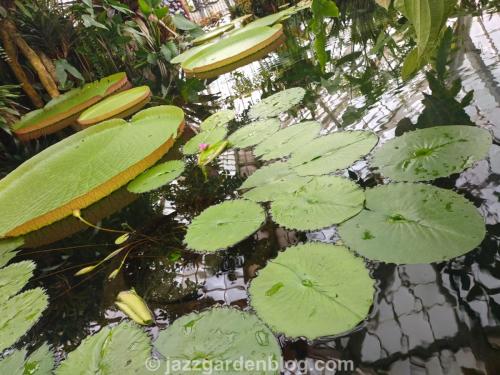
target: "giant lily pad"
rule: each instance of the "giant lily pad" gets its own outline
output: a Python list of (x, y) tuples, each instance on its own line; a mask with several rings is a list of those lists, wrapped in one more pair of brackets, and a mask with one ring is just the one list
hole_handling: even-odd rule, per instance
[(249, 291), (251, 304), (259, 316), (273, 331), (283, 333), (290, 337), (303, 337), (314, 339), (322, 336), (339, 334), (352, 329), (367, 316), (373, 300), (374, 284), (361, 258), (357, 258), (344, 247), (321, 243), (308, 243), (288, 248), (265, 266), (251, 282)]
[(215, 113), (210, 116), (203, 121), (200, 125), (200, 130), (205, 131), (212, 130), (218, 127), (224, 127), (231, 121), (235, 118), (235, 112), (232, 110), (222, 110)]
[(380, 169), (381, 174), (395, 181), (423, 181), (448, 176), (454, 173), (458, 173), (470, 167), (477, 161), (486, 157), (492, 141), (488, 131), (472, 126), (459, 125), (453, 126), (447, 125), (417, 130), (391, 140), (384, 144), (375, 154), (373, 160), (373, 166)]
[(257, 27), (223, 39), (211, 45), (195, 54), (181, 64), (184, 71), (188, 74), (198, 76), (203, 78), (205, 72), (210, 76), (213, 76), (207, 72), (217, 71), (219, 75), (218, 69), (229, 66), (233, 69), (232, 64), (238, 63), (256, 54), (277, 42), (281, 40), (283, 33), (281, 25), (277, 25), (271, 28), (269, 27)]
[(117, 326), (111, 328), (107, 327), (102, 328), (98, 333), (84, 339), (77, 349), (69, 353), (68, 357), (62, 361), (60, 366), (56, 368), (55, 374), (59, 375), (72, 374), (99, 374), (103, 375), (120, 374), (130, 374), (147, 373), (146, 365), (151, 356), (151, 347), (150, 340), (147, 334), (136, 325), (132, 323), (122, 323)]
[(242, 149), (254, 146), (271, 137), (280, 129), (280, 121), (276, 119), (266, 119), (264, 120), (256, 121), (241, 128), (229, 136), (228, 140), (233, 147)]
[(213, 39), (234, 28), (236, 24), (232, 23), (228, 23), (230, 24), (223, 25), (215, 29), (209, 31), (201, 35), (193, 40), (192, 42), (195, 46), (203, 44)]
[(296, 172), (300, 175), (317, 175), (328, 174), (347, 167), (370, 152), (372, 148), (376, 145), (378, 138), (374, 133), (366, 131), (350, 131), (348, 132), (338, 132), (316, 138), (293, 153), (290, 158), (289, 163)]
[(173, 144), (174, 140), (183, 129), (183, 118), (173, 117), (149, 118), (129, 123), (119, 119), (114, 119), (86, 129), (44, 150), (20, 166), (0, 181), (0, 237), (13, 237), (30, 232), (68, 216), (75, 210), (86, 207), (113, 192), (159, 160)]
[(321, 125), (314, 121), (307, 121), (284, 128), (275, 133), (269, 138), (256, 146), (254, 150), (254, 154), (264, 160), (271, 160), (285, 157), (290, 155), (294, 151), (306, 145), (319, 135), (321, 129)]
[(87, 109), (81, 114), (77, 120), (77, 123), (82, 127), (87, 127), (111, 118), (124, 118), (136, 112), (148, 103), (151, 97), (151, 92), (148, 86), (142, 86), (123, 91), (107, 98)]
[(154, 118), (158, 119), (162, 118), (171, 119), (171, 120), (176, 119), (180, 122), (184, 122), (184, 113), (182, 109), (176, 106), (168, 105), (157, 106), (148, 108), (136, 113), (132, 116), (131, 121), (137, 121), (141, 120)]
[(299, 104), (302, 100), (305, 94), (305, 90), (299, 86), (281, 91), (266, 98), (261, 101), (250, 108), (249, 115), (252, 119), (275, 117)]
[(171, 64), (179, 64), (185, 61), (191, 57), (192, 56), (216, 42), (211, 42), (213, 43), (207, 43), (200, 45), (192, 47), (180, 54), (176, 56), (171, 60), (170, 61)]
[(154, 190), (171, 182), (180, 176), (186, 167), (182, 160), (173, 160), (159, 164), (144, 172), (129, 183), (127, 188), (130, 192), (137, 193), (143, 193)]
[(223, 140), (227, 134), (227, 129), (224, 127), (216, 127), (215, 129), (200, 132), (184, 144), (182, 148), (182, 152), (186, 155), (193, 155), (200, 152), (200, 145), (211, 145)]
[(125, 73), (118, 73), (92, 83), (87, 84), (80, 88), (74, 89), (48, 102), (44, 108), (30, 112), (24, 116), (17, 122), (12, 125), (12, 130), (20, 139), (25, 140), (35, 139), (41, 136), (55, 132), (74, 123), (76, 119), (82, 111), (96, 103), (107, 96), (126, 86), (128, 81)]
[(455, 192), (423, 184), (395, 183), (388, 185), (375, 187), (366, 191), (366, 208), (358, 215), (340, 226), (339, 234), (347, 245), (358, 253), (370, 259), (401, 264), (428, 263), (450, 259), (466, 253), (480, 244), (485, 234), (485, 222), (473, 204)]
[[(179, 318), (165, 330), (161, 331), (155, 344), (158, 351), (171, 363), (180, 359), (192, 364), (193, 369), (178, 372), (184, 374), (197, 374), (202, 373), (202, 365), (213, 367), (214, 373), (221, 374), (279, 374), (279, 365), (281, 361), (281, 352), (279, 344), (272, 333), (255, 315), (232, 308), (213, 308), (201, 313), (192, 313)], [(245, 363), (257, 364), (262, 363), (273, 363), (276, 367), (269, 366), (256, 372), (254, 368), (236, 367), (241, 360)], [(228, 364), (226, 369), (217, 369), (217, 362)]]
[(294, 191), (289, 194), (282, 194), (272, 201), (271, 208), (271, 213), (274, 221), (280, 225), (287, 228), (301, 230), (316, 230), (340, 223), (352, 217), (357, 214), (362, 210), (364, 201), (364, 193), (355, 183), (348, 179), (335, 176), (317, 176), (304, 183), (296, 185)]
[(225, 249), (234, 245), (251, 235), (259, 229), (265, 220), (265, 213), (263, 209), (259, 204), (246, 200), (231, 200), (210, 207), (205, 210), (192, 221), (188, 228), (184, 241), (189, 248), (201, 252), (213, 252)]

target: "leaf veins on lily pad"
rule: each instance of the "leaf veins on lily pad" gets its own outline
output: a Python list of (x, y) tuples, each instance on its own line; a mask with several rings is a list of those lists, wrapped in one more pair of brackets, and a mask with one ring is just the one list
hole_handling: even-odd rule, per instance
[[(281, 363), (281, 349), (273, 333), (255, 315), (232, 308), (222, 308), (218, 307), (199, 313), (192, 313), (181, 317), (165, 330), (160, 332), (155, 345), (156, 349), (169, 361), (181, 358), (190, 361), (213, 361), (214, 369), (218, 361), (228, 363), (229, 368), (217, 370), (216, 374), (235, 374), (240, 372), (245, 374), (258, 373), (254, 371), (244, 371), (231, 367), (231, 361), (236, 361), (242, 357), (247, 361), (255, 364), (260, 362), (271, 363)], [(257, 372), (261, 374), (280, 374), (278, 369), (267, 368)], [(192, 374), (201, 374), (201, 368), (181, 373)]]
[(218, 250), (222, 250), (234, 245), (251, 235), (259, 229), (265, 220), (265, 213), (263, 209), (259, 204), (246, 200), (230, 200), (210, 207), (205, 210), (192, 221), (188, 228), (184, 241), (190, 249), (201, 252), (214, 252)]
[(370, 152), (377, 143), (379, 138), (373, 133), (366, 131), (347, 131), (343, 132), (337, 132), (316, 138), (303, 147), (294, 151), (290, 158), (289, 163), (296, 172), (300, 175), (317, 175), (328, 174), (340, 169), (346, 168)]
[(332, 176), (315, 176), (305, 183), (297, 186), (296, 190), (287, 194), (280, 195), (272, 201), (271, 208), (271, 215), (276, 223), (286, 228), (306, 231), (311, 230), (316, 230), (340, 223), (352, 217), (357, 214), (362, 210), (365, 197), (362, 189), (350, 180), (342, 177)]
[(197, 154), (200, 150), (199, 146), (203, 144), (207, 145), (211, 145), (221, 141), (226, 138), (227, 133), (227, 129), (224, 127), (216, 127), (210, 130), (202, 131), (190, 139), (185, 144), (182, 148), (182, 152), (186, 155), (192, 155)]
[(254, 119), (274, 117), (292, 108), (301, 102), (306, 92), (302, 87), (294, 87), (281, 91), (264, 99), (250, 108), (249, 113), (250, 118)]
[(251, 282), (249, 290), (251, 304), (260, 318), (275, 332), (284, 334), (289, 337), (304, 337), (314, 339), (322, 336), (333, 335), (349, 331), (365, 319), (373, 302), (374, 282), (370, 277), (362, 259), (355, 256), (344, 247), (321, 243), (313, 242), (288, 248), (267, 264)]
[(396, 183), (368, 189), (365, 193), (366, 197), (366, 208), (358, 215), (342, 224), (339, 229), (340, 236), (347, 245), (361, 255), (370, 259), (399, 264), (415, 264), (436, 262), (451, 259), (466, 253), (480, 244), (485, 234), (484, 220), (471, 202), (452, 191), (420, 183)]
[(271, 160), (286, 157), (296, 150), (306, 145), (319, 135), (322, 126), (317, 121), (306, 121), (304, 122), (289, 126), (280, 130), (264, 141), (256, 146), (254, 150), (254, 154), (264, 160)]
[(129, 183), (127, 187), (128, 191), (135, 193), (143, 193), (157, 189), (173, 181), (181, 175), (185, 168), (185, 163), (181, 160), (173, 160), (159, 164), (144, 172)]
[(242, 149), (254, 146), (266, 140), (279, 130), (280, 126), (280, 121), (277, 119), (265, 119), (251, 123), (237, 130), (237, 131), (230, 135), (228, 139), (232, 147)]
[(461, 172), (470, 167), (476, 162), (486, 157), (492, 142), (489, 132), (474, 126), (458, 125), (448, 125), (416, 130), (393, 139), (384, 144), (374, 155), (372, 165), (380, 170), (382, 175), (396, 181), (425, 181), (448, 176), (452, 174)]
[(227, 124), (235, 118), (235, 112), (232, 110), (222, 110), (215, 113), (210, 116), (203, 121), (200, 125), (200, 130), (205, 131), (212, 130), (219, 127), (226, 127)]

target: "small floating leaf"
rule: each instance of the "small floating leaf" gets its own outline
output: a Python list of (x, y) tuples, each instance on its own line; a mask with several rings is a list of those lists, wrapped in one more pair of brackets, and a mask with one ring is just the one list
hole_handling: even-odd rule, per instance
[(93, 374), (107, 375), (122, 374), (134, 374), (147, 372), (145, 365), (151, 354), (151, 346), (149, 336), (133, 323), (125, 322), (111, 328), (107, 327), (102, 328), (98, 333), (84, 339), (77, 349), (69, 353), (68, 357), (62, 361), (60, 366), (56, 368), (55, 375)]
[(12, 296), (18, 293), (22, 289), (32, 276), (36, 265), (30, 261), (21, 261), (10, 265), (0, 269), (0, 304), (5, 302)]
[(54, 356), (48, 345), (45, 343), (25, 359), (27, 353), (26, 349), (17, 350), (10, 354), (0, 361), (0, 374), (25, 375), (47, 375), (52, 374), (52, 370), (54, 367)]
[(196, 154), (200, 151), (199, 144), (205, 144), (210, 145), (218, 142), (224, 140), (227, 134), (227, 129), (224, 127), (217, 127), (211, 130), (203, 131), (199, 133), (186, 142), (182, 148), (182, 152), (186, 155), (192, 155)]
[(448, 176), (452, 174), (461, 172), (487, 156), (492, 140), (488, 131), (473, 126), (457, 125), (447, 125), (418, 130), (404, 134), (387, 142), (379, 149), (374, 154), (372, 165), (380, 170), (382, 175), (396, 181), (425, 181)]
[(127, 190), (136, 194), (152, 191), (170, 183), (179, 177), (183, 172), (185, 168), (185, 163), (181, 160), (173, 160), (156, 165), (143, 173), (130, 182), (127, 186)]
[(343, 241), (352, 249), (361, 255), (371, 259), (400, 264), (432, 263), (449, 259), (465, 254), (480, 244), (485, 234), (485, 225), (483, 219), (473, 204), (453, 191), (419, 183), (395, 183), (366, 190), (366, 208), (360, 214), (340, 225), (339, 233)]
[[(177, 320), (165, 330), (161, 331), (155, 344), (156, 349), (169, 361), (181, 358), (194, 361), (199, 360), (201, 365), (203, 360), (210, 362), (215, 370), (218, 362), (231, 365), (231, 361), (235, 361), (234, 366), (239, 358), (243, 357), (246, 363), (281, 363), (281, 349), (276, 339), (271, 332), (255, 315), (232, 308), (214, 308), (200, 313), (193, 313), (183, 316)], [(218, 374), (254, 373), (265, 374), (279, 374), (278, 369), (267, 368), (263, 366), (258, 372), (241, 370), (230, 368), (217, 370)], [(199, 373), (193, 370), (188, 373)]]
[(340, 223), (352, 217), (361, 211), (363, 207), (364, 197), (363, 191), (355, 183), (348, 179), (335, 176), (316, 176), (297, 188), (298, 189), (290, 194), (279, 195), (277, 199), (274, 199), (271, 205), (271, 214), (275, 222), (284, 227), (291, 229), (304, 230), (316, 230)]
[(290, 166), (300, 175), (317, 175), (328, 174), (347, 167), (370, 152), (372, 148), (376, 145), (378, 138), (374, 133), (366, 131), (350, 131), (348, 132), (337, 132), (316, 138), (307, 144), (293, 152), (289, 161)]
[(292, 108), (301, 102), (305, 94), (305, 90), (300, 87), (294, 87), (282, 91), (268, 97), (251, 107), (249, 114), (250, 118), (255, 119), (273, 117), (275, 117), (284, 112)]
[(246, 200), (231, 200), (209, 207), (196, 217), (189, 226), (184, 240), (187, 246), (191, 249), (202, 252), (216, 252), (214, 251), (225, 249), (238, 243), (258, 230), (265, 220), (265, 213), (263, 209), (259, 204)]
[(230, 135), (228, 139), (232, 147), (242, 149), (254, 146), (271, 137), (280, 129), (280, 121), (277, 119), (265, 119), (251, 123), (237, 130), (237, 131)]
[(204, 120), (200, 125), (201, 131), (205, 131), (212, 130), (219, 127), (226, 127), (227, 124), (235, 118), (235, 112), (232, 110), (222, 110), (213, 114)]
[[(328, 335), (335, 335), (352, 329), (367, 316), (373, 300), (374, 282), (370, 277), (362, 259), (355, 256), (342, 246), (314, 242), (288, 248), (267, 264), (251, 282), (249, 290), (251, 304), (261, 319), (276, 333), (283, 333), (290, 337), (304, 337), (312, 339)], [(277, 290), (276, 285), (281, 286)]]
[(321, 129), (321, 125), (315, 121), (305, 121), (282, 129), (275, 133), (269, 138), (256, 146), (254, 150), (254, 154), (264, 160), (271, 160), (286, 157), (296, 150), (306, 145), (319, 135)]

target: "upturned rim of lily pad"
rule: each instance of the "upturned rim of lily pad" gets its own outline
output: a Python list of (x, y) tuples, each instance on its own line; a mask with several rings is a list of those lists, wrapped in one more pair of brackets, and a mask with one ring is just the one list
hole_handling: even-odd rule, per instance
[[(21, 140), (26, 141), (38, 138), (43, 135), (54, 133), (74, 123), (81, 112), (108, 96), (117, 91), (125, 88), (130, 84), (125, 72), (120, 72), (85, 85), (79, 88), (74, 89), (53, 99), (42, 108), (28, 113), (11, 126), (12, 131)], [(77, 101), (78, 96), (87, 91), (93, 91), (95, 89), (96, 93), (84, 101)], [(70, 106), (72, 101), (77, 102)]]
[(195, 46), (198, 46), (218, 37), (226, 32), (235, 28), (235, 23), (228, 23), (230, 24), (223, 25), (215, 29), (211, 30), (204, 34), (192, 40), (192, 44)]
[(84, 128), (93, 125), (111, 118), (123, 118), (136, 112), (147, 104), (151, 98), (151, 91), (149, 87), (145, 85), (122, 91), (114, 95), (108, 96), (108, 97), (82, 112), (77, 120), (77, 123)]

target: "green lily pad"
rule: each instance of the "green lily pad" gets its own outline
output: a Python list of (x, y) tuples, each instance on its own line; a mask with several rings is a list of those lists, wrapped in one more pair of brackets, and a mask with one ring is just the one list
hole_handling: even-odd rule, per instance
[(232, 23), (231, 23), (224, 25), (212, 30), (205, 33), (196, 38), (192, 41), (193, 45), (200, 45), (205, 43), (217, 37), (234, 28), (236, 24)]
[(13, 237), (25, 234), (71, 215), (74, 210), (81, 209), (103, 198), (127, 183), (156, 162), (169, 150), (178, 134), (182, 131), (183, 119), (178, 117), (162, 117), (161, 120), (150, 118), (129, 123), (123, 120), (115, 119), (88, 128), (44, 150), (24, 163), (0, 181), (0, 237)]
[(256, 121), (241, 128), (229, 136), (228, 140), (233, 147), (242, 149), (254, 146), (269, 138), (280, 129), (280, 121), (276, 119), (266, 119), (264, 120)]
[(27, 283), (32, 276), (36, 265), (30, 261), (22, 261), (7, 266), (0, 269), (0, 304), (4, 303), (11, 297), (19, 292)]
[(188, 227), (184, 241), (190, 249), (201, 252), (213, 252), (225, 249), (234, 245), (256, 232), (263, 224), (266, 218), (263, 208), (257, 203), (246, 200), (230, 200), (210, 207), (205, 210), (199, 215), (195, 217)]
[(187, 141), (182, 148), (182, 152), (186, 155), (192, 155), (196, 154), (200, 152), (200, 144), (206, 144), (211, 145), (216, 143), (225, 139), (227, 134), (227, 129), (224, 127), (217, 127), (211, 130), (203, 131), (199, 133)]
[(180, 54), (174, 57), (170, 62), (172, 64), (179, 64), (185, 61), (196, 54), (197, 53), (206, 48), (215, 42), (211, 43), (207, 43), (200, 45), (192, 47)]
[(472, 203), (455, 192), (430, 185), (406, 183), (396, 183), (368, 189), (365, 193), (366, 197), (366, 208), (358, 215), (340, 226), (339, 234), (347, 245), (361, 255), (371, 259), (400, 264), (409, 264), (428, 263), (446, 260), (465, 254), (480, 244), (485, 234), (484, 220)]
[(297, 149), (304, 147), (315, 138), (318, 137), (322, 126), (317, 121), (306, 121), (281, 129), (272, 136), (255, 147), (254, 152), (255, 155), (263, 160), (270, 160), (282, 158), (288, 156)]
[[(202, 374), (202, 366), (205, 361), (205, 366), (212, 365), (214, 373), (221, 374), (279, 374), (279, 365), (281, 361), (281, 351), (280, 346), (272, 333), (255, 315), (232, 308), (214, 308), (200, 313), (192, 313), (181, 317), (165, 330), (160, 332), (154, 347), (171, 363), (180, 359), (191, 362), (193, 366), (198, 362), (199, 368), (183, 371), (182, 374)], [(274, 370), (268, 367), (257, 372), (253, 369), (241, 367), (236, 367), (241, 360), (245, 363), (257, 364), (262, 363), (273, 363), (277, 365)], [(228, 368), (217, 370), (217, 362), (228, 363)]]
[(60, 366), (56, 368), (55, 375), (94, 374), (108, 375), (115, 374), (130, 374), (147, 373), (146, 363), (151, 358), (151, 347), (150, 340), (147, 334), (135, 324), (131, 323), (122, 323), (117, 326), (111, 327), (104, 327), (98, 333), (84, 339), (77, 349), (69, 353), (67, 358), (61, 362)]
[(473, 126), (457, 125), (447, 125), (418, 130), (404, 134), (385, 143), (374, 155), (372, 165), (380, 170), (382, 175), (396, 181), (425, 181), (461, 172), (470, 167), (476, 162), (486, 157), (492, 142), (491, 136), (488, 131)]
[(177, 179), (183, 172), (185, 168), (185, 163), (181, 160), (174, 160), (156, 165), (138, 176), (128, 184), (127, 189), (133, 193), (145, 193), (159, 188)]
[(266, 165), (258, 169), (243, 182), (239, 189), (248, 189), (260, 186), (271, 184), (276, 181), (280, 181), (289, 177), (289, 176), (294, 174), (294, 171), (289, 167), (288, 163), (284, 162), (276, 162), (271, 164)]
[(55, 363), (53, 354), (48, 345), (45, 343), (30, 355), (26, 357), (27, 349), (17, 350), (10, 354), (0, 361), (0, 374), (25, 375), (51, 375)]
[(24, 116), (17, 122), (12, 125), (13, 132), (22, 140), (28, 140), (37, 138), (44, 135), (53, 133), (67, 126), (71, 125), (82, 111), (96, 103), (105, 97), (113, 93), (127, 85), (128, 81), (125, 73), (119, 73), (106, 77), (98, 81), (87, 84), (82, 87), (71, 90), (53, 99), (46, 104), (44, 108), (30, 112)]
[(302, 87), (294, 87), (281, 91), (264, 99), (250, 108), (249, 113), (250, 118), (254, 119), (275, 117), (299, 104), (302, 100), (306, 92)]
[(316, 176), (305, 183), (301, 185), (296, 185), (296, 190), (286, 195), (280, 195), (272, 201), (271, 208), (271, 215), (276, 223), (286, 228), (306, 231), (311, 230), (316, 230), (338, 224), (356, 215), (362, 210), (365, 197), (362, 189), (349, 179), (335, 176)]
[(290, 337), (302, 337), (313, 339), (323, 336), (339, 334), (350, 330), (360, 323), (367, 315), (373, 302), (374, 282), (370, 277), (362, 259), (355, 256), (342, 246), (313, 242), (288, 248), (267, 264), (251, 282), (249, 290), (251, 305), (262, 320), (275, 332), (283, 333)]
[(226, 127), (227, 124), (235, 118), (235, 112), (232, 110), (222, 110), (215, 113), (210, 116), (203, 121), (200, 125), (201, 131), (205, 131), (212, 130), (218, 127)]
[(147, 119), (156, 118), (168, 118), (176, 121), (180, 123), (184, 123), (184, 113), (182, 109), (176, 106), (168, 105), (162, 105), (145, 109), (138, 112), (132, 116), (130, 121), (134, 122)]
[(319, 175), (328, 174), (347, 167), (367, 154), (374, 148), (378, 141), (378, 137), (374, 133), (366, 131), (350, 131), (348, 132), (337, 132), (316, 138), (307, 144), (293, 152), (289, 161), (290, 166), (300, 175)]
[(148, 86), (141, 86), (139, 87), (133, 88), (108, 97), (82, 112), (77, 121), (78, 124), (83, 127), (87, 127), (111, 118), (124, 118), (136, 112), (150, 101), (151, 91)]
[(17, 252), (13, 251), (24, 245), (24, 237), (16, 237), (14, 238), (0, 239), (0, 268), (4, 266), (12, 259), (16, 256)]

